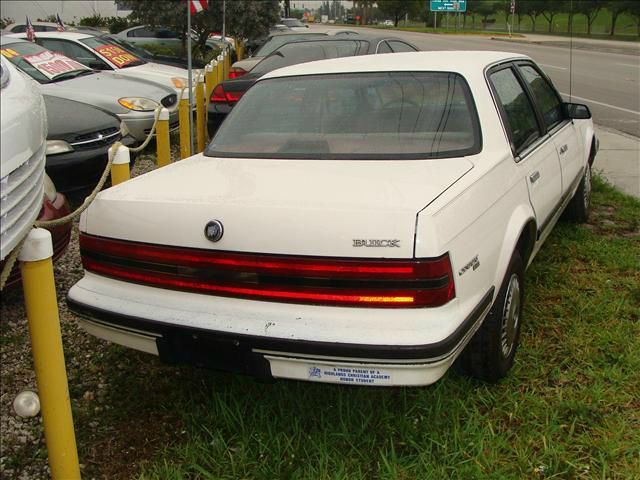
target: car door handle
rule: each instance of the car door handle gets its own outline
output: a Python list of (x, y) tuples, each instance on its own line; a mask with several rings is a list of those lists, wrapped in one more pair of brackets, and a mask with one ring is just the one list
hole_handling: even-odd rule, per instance
[(536, 171), (531, 174), (530, 174), (529, 178), (532, 185), (533, 184), (540, 178), (540, 174), (539, 171)]
[(569, 148), (567, 144), (565, 144), (561, 146), (559, 150), (559, 154), (561, 155), (565, 154), (568, 150)]

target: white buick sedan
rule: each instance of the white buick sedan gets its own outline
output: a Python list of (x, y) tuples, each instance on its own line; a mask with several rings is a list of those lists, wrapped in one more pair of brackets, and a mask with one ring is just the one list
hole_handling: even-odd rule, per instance
[(425, 52), (343, 58), (297, 65), (266, 74), (244, 95), (203, 153), (102, 192), (82, 217), (80, 243), (85, 275), (69, 292), (68, 302), (90, 334), (160, 356), (163, 360), (261, 376), (356, 385), (425, 385), (438, 381), (457, 358), (463, 368), (476, 377), (494, 382), (507, 374), (514, 361), (521, 328), (525, 270), (562, 213), (578, 221), (587, 220), (590, 198), (590, 170), (597, 148), (590, 112), (584, 105), (564, 103), (544, 72), (529, 58), (515, 53), (476, 52)]

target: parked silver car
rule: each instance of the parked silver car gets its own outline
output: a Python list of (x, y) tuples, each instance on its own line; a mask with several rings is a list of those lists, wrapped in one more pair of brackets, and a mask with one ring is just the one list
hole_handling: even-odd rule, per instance
[[(1, 40), (2, 55), (23, 72), (38, 82), (43, 94), (78, 101), (102, 108), (117, 115), (126, 125), (131, 135), (139, 142), (144, 141), (152, 126), (154, 119), (154, 111), (160, 105), (170, 109), (177, 103), (178, 99), (174, 89), (148, 80), (128, 78), (118, 74), (96, 72), (77, 62), (58, 53), (50, 51), (34, 43), (4, 36)], [(171, 128), (178, 128), (178, 112), (173, 112), (170, 117)]]

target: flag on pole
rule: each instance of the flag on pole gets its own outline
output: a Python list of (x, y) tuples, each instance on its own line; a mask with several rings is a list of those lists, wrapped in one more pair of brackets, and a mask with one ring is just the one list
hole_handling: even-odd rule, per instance
[(515, 0), (511, 0), (510, 10), (511, 14), (515, 14), (516, 10), (516, 2)]
[(191, 14), (195, 14), (202, 11), (207, 9), (208, 7), (208, 0), (189, 0), (189, 5)]
[(57, 31), (62, 32), (66, 31), (65, 26), (59, 15), (60, 14), (56, 14)]
[(28, 41), (33, 42), (34, 42), (36, 37), (34, 28), (29, 17), (27, 15), (26, 18), (26, 33)]

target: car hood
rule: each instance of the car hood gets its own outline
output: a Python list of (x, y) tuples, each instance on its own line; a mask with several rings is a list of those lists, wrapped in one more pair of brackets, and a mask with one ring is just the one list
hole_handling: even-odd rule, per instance
[(81, 134), (94, 132), (120, 126), (120, 121), (118, 117), (105, 110), (72, 100), (44, 95), (47, 113), (48, 135), (48, 139), (72, 140)]
[[(172, 78), (179, 78), (183, 80), (186, 86), (188, 77), (188, 70), (181, 68), (150, 62), (142, 65), (120, 69), (116, 72), (127, 77), (152, 81), (172, 89), (180, 95), (181, 89), (174, 86)], [(192, 80), (196, 81), (202, 70), (192, 69)]]
[(132, 112), (119, 105), (118, 99), (124, 97), (144, 97), (158, 102), (168, 95), (175, 94), (175, 90), (151, 81), (127, 77), (116, 72), (103, 72), (41, 85), (42, 93), (48, 95), (82, 102), (105, 109), (114, 114), (124, 114)]
[[(361, 161), (232, 159), (215, 158), (198, 155), (138, 177), (102, 192), (83, 215), (80, 228), (93, 235), (158, 244), (241, 252), (348, 257), (413, 258), (417, 213), (474, 167), (470, 160), (464, 158), (412, 161)], [(205, 224), (217, 219), (224, 225), (224, 236), (214, 244), (204, 237)], [(368, 246), (356, 246), (354, 240), (364, 240)], [(374, 247), (375, 241), (388, 240)]]

